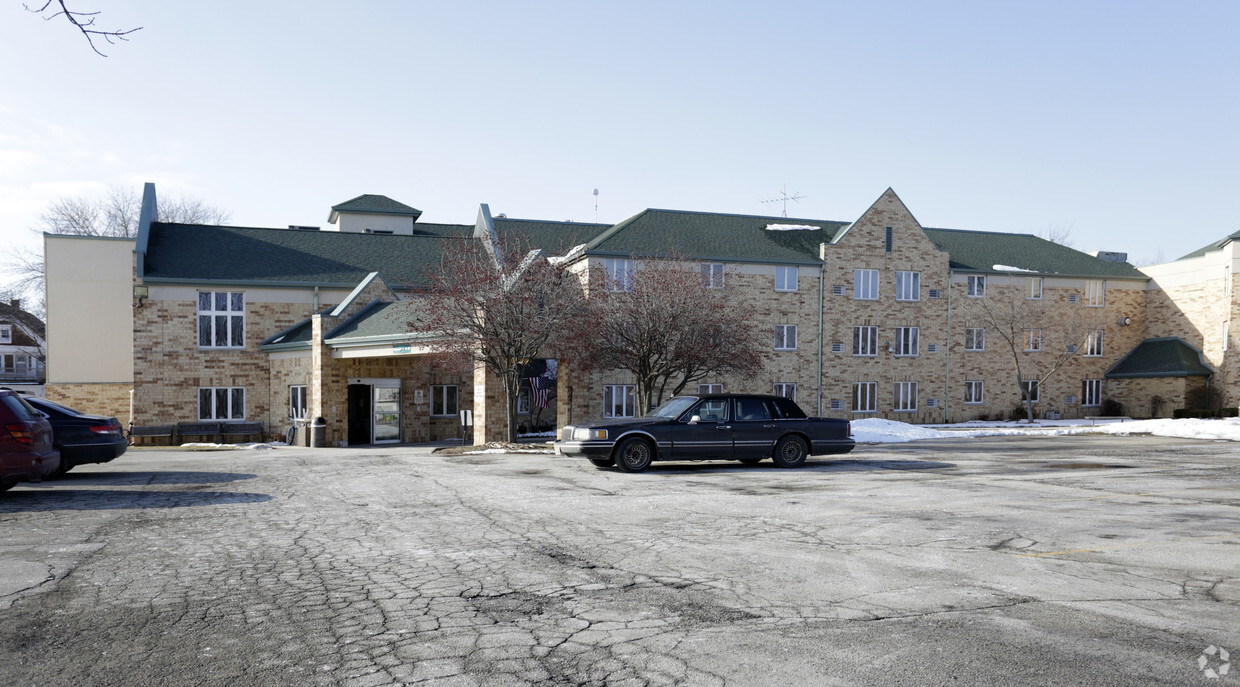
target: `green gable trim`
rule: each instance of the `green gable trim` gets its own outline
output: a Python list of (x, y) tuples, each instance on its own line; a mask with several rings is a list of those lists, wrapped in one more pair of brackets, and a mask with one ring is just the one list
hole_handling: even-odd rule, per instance
[(1213, 375), (1213, 369), (1204, 361), (1201, 351), (1190, 345), (1179, 337), (1146, 338), (1104, 374), (1107, 379), (1124, 378), (1146, 378), (1169, 377), (1207, 376)]
[(1177, 259), (1176, 261), (1191, 259), (1204, 256), (1208, 253), (1219, 251), (1229, 243), (1236, 240), (1240, 240), (1240, 230), (1221, 239)]

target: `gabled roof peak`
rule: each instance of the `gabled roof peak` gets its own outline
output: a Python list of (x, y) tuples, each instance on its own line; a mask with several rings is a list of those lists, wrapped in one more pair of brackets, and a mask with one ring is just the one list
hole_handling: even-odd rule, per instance
[(340, 213), (373, 214), (414, 217), (414, 222), (423, 213), (417, 209), (394, 200), (384, 195), (372, 194), (364, 194), (332, 206), (328, 221), (334, 224)]

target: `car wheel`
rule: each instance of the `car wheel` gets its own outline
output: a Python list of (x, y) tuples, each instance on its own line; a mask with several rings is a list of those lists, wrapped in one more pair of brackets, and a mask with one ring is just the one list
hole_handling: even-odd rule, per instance
[(804, 440), (797, 436), (785, 436), (777, 443), (772, 458), (776, 466), (783, 468), (793, 468), (803, 466), (807, 456), (807, 449)]
[(760, 463), (762, 459), (758, 458), (746, 458), (742, 459), (739, 459), (739, 462), (746, 465), (756, 465)]
[(612, 459), (608, 458), (603, 459), (597, 458), (591, 458), (590, 461), (594, 466), (601, 468), (605, 468), (613, 466), (616, 462)]
[(615, 464), (621, 471), (633, 473), (644, 471), (650, 466), (654, 457), (654, 452), (649, 442), (641, 438), (631, 437), (622, 441), (617, 448), (615, 455)]

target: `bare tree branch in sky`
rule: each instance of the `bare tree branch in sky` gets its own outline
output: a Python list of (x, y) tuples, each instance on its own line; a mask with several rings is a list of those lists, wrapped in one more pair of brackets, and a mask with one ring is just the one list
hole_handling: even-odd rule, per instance
[(87, 40), (92, 50), (103, 58), (108, 56), (100, 51), (95, 42), (96, 38), (100, 38), (110, 45), (114, 45), (119, 41), (128, 41), (127, 35), (139, 30), (143, 27), (139, 27), (123, 30), (104, 30), (96, 27), (95, 22), (100, 12), (86, 12), (70, 10), (66, 5), (64, 0), (46, 0), (41, 6), (33, 7), (27, 4), (22, 5), (29, 12), (39, 15), (45, 20), (53, 20), (59, 17), (63, 17), (80, 30)]

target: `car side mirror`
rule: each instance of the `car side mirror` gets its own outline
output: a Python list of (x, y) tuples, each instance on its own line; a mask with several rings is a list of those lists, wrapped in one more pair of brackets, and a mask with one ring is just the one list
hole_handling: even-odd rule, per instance
[(695, 414), (696, 415), (691, 416), (688, 422), (689, 425), (693, 425), (698, 424), (701, 420), (700, 416)]

